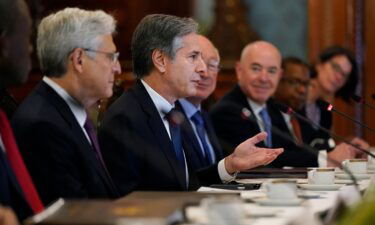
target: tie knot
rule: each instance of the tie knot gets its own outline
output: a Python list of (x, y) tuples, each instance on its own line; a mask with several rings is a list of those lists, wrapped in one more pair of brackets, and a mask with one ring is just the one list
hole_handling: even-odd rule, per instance
[(197, 125), (201, 125), (204, 124), (204, 121), (200, 111), (197, 111), (191, 118), (193, 122)]
[(169, 112), (165, 114), (165, 117), (168, 121), (170, 125), (177, 126), (181, 124), (183, 122), (184, 118), (181, 112), (176, 109), (177, 108), (172, 108)]

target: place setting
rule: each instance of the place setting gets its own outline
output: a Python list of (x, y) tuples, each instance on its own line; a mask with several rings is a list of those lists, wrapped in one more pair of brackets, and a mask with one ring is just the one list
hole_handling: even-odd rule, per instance
[[(342, 166), (351, 172), (355, 179), (359, 180), (370, 179), (372, 175), (368, 171), (368, 161), (367, 159), (347, 159), (342, 162)], [(341, 172), (336, 172), (335, 176), (339, 179), (351, 179), (351, 176), (343, 171), (339, 171)]]
[(266, 196), (262, 197), (252, 198), (251, 201), (263, 206), (300, 206), (304, 199), (298, 197), (297, 190), (297, 180), (281, 179), (277, 179), (275, 180), (271, 180), (267, 182), (263, 183), (262, 187), (266, 190)]
[(340, 189), (344, 184), (339, 184), (335, 183), (335, 168), (309, 168), (308, 171), (308, 183), (304, 184), (305, 183), (300, 183), (299, 182), (298, 187), (305, 190), (320, 191), (335, 191)]

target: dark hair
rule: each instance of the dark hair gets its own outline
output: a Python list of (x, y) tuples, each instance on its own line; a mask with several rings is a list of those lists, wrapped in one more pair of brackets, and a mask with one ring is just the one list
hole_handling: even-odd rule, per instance
[[(358, 66), (354, 55), (353, 52), (346, 48), (339, 46), (332, 46), (325, 49), (320, 53), (319, 57), (319, 61), (320, 63), (324, 63), (336, 56), (342, 55), (346, 56), (351, 64), (352, 68), (351, 72), (348, 76), (346, 83), (335, 93), (335, 96), (338, 97), (342, 98), (344, 101), (349, 102), (351, 97), (355, 92), (359, 77), (358, 76)], [(315, 68), (313, 70), (312, 77), (316, 77), (317, 75)]]
[(178, 39), (188, 34), (197, 32), (198, 25), (192, 18), (181, 18), (176, 16), (159, 14), (151, 14), (144, 17), (138, 25), (132, 36), (131, 49), (133, 64), (133, 70), (136, 77), (141, 78), (149, 74), (154, 66), (152, 60), (152, 53), (155, 49), (159, 49), (166, 53), (171, 59), (174, 59), (176, 52), (181, 46), (181, 44)]
[(20, 15), (21, 11), (21, 4), (25, 4), (25, 3), (19, 0), (1, 0), (0, 3), (0, 35), (4, 35), (3, 31), (7, 33), (7, 35), (12, 34), (14, 26), (17, 21), (17, 17)]
[(282, 59), (282, 63), (281, 65), (282, 69), (285, 69), (288, 64), (295, 64), (304, 66), (309, 69), (310, 69), (310, 67), (306, 62), (301, 59), (297, 57), (291, 56), (287, 57), (286, 57)]

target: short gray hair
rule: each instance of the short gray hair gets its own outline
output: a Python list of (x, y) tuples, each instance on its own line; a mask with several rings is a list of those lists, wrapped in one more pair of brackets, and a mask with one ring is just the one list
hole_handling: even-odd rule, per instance
[(114, 34), (116, 27), (116, 20), (110, 15), (101, 10), (93, 11), (89, 11), (76, 8), (67, 8), (43, 18), (38, 28), (37, 47), (37, 52), (39, 59), (42, 72), (47, 76), (52, 77), (60, 77), (67, 72), (67, 62), (69, 54), (76, 48), (80, 48), (97, 49), (101, 43), (97, 36), (103, 35)]
[(156, 49), (162, 50), (164, 52), (172, 59), (174, 59), (176, 53), (182, 44), (181, 38), (191, 33), (197, 33), (198, 25), (192, 18), (181, 18), (176, 16), (160, 14), (151, 14), (144, 17), (138, 25), (132, 36), (131, 48), (133, 63), (133, 67), (134, 73), (137, 78), (141, 78), (149, 74), (154, 66), (152, 60), (152, 52)]

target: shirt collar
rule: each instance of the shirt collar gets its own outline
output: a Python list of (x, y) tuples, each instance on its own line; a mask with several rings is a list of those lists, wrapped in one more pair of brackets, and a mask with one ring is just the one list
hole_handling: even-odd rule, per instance
[(185, 113), (189, 119), (198, 111), (202, 108), (201, 107), (200, 105), (197, 107), (193, 104), (184, 98), (180, 99), (179, 98), (179, 103), (180, 102)]
[(174, 103), (173, 105), (171, 104), (164, 98), (158, 93), (149, 86), (145, 81), (141, 80), (141, 81), (144, 86), (146, 90), (150, 96), (158, 111), (161, 118), (164, 118), (166, 113), (168, 113), (173, 107), (174, 109)]
[(259, 115), (260, 111), (267, 106), (265, 105), (267, 104), (259, 104), (255, 102), (249, 98), (247, 98), (247, 100), (249, 104), (255, 115)]
[(87, 117), (87, 114), (85, 108), (77, 101), (67, 93), (65, 89), (64, 89), (59, 85), (48, 77), (44, 76), (43, 81), (55, 91), (68, 105), (72, 112), (74, 116), (77, 120), (81, 127), (83, 127)]

